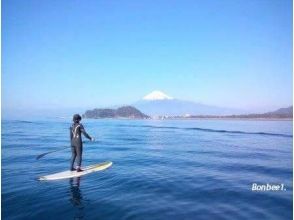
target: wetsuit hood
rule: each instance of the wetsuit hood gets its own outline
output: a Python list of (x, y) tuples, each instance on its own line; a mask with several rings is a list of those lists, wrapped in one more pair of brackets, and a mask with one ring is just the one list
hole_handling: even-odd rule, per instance
[(81, 121), (82, 117), (78, 114), (75, 114), (73, 117), (73, 122), (77, 123)]

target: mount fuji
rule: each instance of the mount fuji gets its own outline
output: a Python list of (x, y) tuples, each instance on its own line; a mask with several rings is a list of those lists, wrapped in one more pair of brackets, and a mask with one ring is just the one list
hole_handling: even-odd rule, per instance
[(154, 91), (145, 96), (140, 100), (133, 104), (136, 108), (148, 115), (153, 116), (173, 116), (196, 115), (221, 115), (240, 114), (245, 112), (234, 109), (220, 107), (207, 105), (194, 102), (177, 99), (170, 96), (160, 91)]
[(170, 100), (174, 99), (174, 98), (167, 95), (160, 91), (154, 91), (149, 94), (143, 97), (143, 100), (151, 101), (160, 100)]

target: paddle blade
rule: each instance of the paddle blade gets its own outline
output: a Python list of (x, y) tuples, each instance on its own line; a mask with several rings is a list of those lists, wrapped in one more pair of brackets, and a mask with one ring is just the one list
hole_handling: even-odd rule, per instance
[(38, 160), (48, 154), (49, 153), (45, 153), (38, 155), (36, 158), (36, 160)]

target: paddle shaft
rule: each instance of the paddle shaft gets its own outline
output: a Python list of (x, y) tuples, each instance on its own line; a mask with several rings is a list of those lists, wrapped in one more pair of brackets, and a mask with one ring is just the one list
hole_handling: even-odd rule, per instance
[(67, 146), (68, 147), (64, 147), (64, 148), (52, 151), (41, 154), (36, 157), (37, 160), (43, 157), (48, 154), (56, 152), (70, 148)]
[(69, 146), (65, 147), (63, 147), (63, 148), (51, 151), (41, 154), (36, 157), (36, 160), (38, 160), (43, 157), (47, 155), (48, 154), (60, 151), (64, 150), (69, 148)]

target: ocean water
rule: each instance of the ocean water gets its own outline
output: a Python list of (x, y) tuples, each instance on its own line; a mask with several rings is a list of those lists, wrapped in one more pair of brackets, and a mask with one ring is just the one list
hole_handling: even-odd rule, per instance
[[(38, 181), (36, 177), (68, 169), (70, 156), (69, 133), (70, 120), (58, 119), (27, 121), (2, 121), (2, 219), (8, 220), (21, 219), (93, 219), (97, 220), (150, 219), (154, 220), (159, 219), (210, 219), (292, 219), (292, 138), (292, 121), (249, 121), (227, 120), (173, 120), (169, 121), (151, 120), (82, 120), (88, 133), (96, 138), (96, 142), (84, 141), (83, 166), (106, 161), (113, 161), (113, 166), (106, 170), (90, 174), (77, 179), (70, 179), (55, 181)], [(252, 183), (263, 184), (284, 184), (284, 191), (252, 191)], [(68, 146), (68, 148), (49, 154), (37, 161), (36, 156), (49, 151), (61, 149)]]

